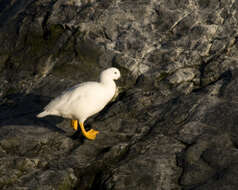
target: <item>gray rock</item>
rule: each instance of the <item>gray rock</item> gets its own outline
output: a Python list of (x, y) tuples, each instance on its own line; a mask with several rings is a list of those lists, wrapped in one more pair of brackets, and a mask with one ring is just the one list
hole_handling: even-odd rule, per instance
[[(115, 0), (110, 1), (80, 0), (44, 0), (40, 1), (26, 0), (18, 0), (10, 1), (0, 0), (0, 171), (0, 189), (69, 189), (119, 189), (162, 189), (207, 190), (212, 189), (237, 190), (238, 132), (237, 128), (238, 52), (237, 40), (238, 34), (238, 4), (233, 0), (201, 0), (197, 1), (187, 0), (174, 1), (160, 0), (156, 1), (150, 0), (127, 1)], [(119, 94), (104, 110), (87, 121), (86, 128), (97, 128), (100, 132), (95, 141), (86, 141), (80, 133), (74, 133), (68, 120), (55, 117), (39, 119), (35, 117), (50, 100), (66, 89), (83, 81), (96, 80), (101, 70), (111, 66), (119, 67), (123, 78), (118, 82)]]

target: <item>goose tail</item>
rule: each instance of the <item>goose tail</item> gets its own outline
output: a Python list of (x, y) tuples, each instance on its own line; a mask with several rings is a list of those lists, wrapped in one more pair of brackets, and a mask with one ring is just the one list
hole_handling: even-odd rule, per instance
[(50, 115), (50, 113), (46, 111), (44, 111), (40, 113), (36, 116), (39, 118), (46, 117), (44, 116)]

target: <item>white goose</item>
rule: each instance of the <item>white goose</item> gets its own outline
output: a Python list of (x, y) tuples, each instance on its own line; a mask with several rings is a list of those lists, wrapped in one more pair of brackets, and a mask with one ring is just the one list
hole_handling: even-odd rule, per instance
[(94, 140), (99, 132), (93, 129), (86, 131), (84, 127), (84, 123), (87, 118), (97, 113), (103, 109), (106, 105), (112, 99), (116, 92), (116, 85), (114, 81), (120, 78), (120, 72), (117, 68), (111, 67), (101, 72), (100, 77), (100, 82), (87, 82), (81, 83), (69, 89), (64, 92), (59, 96), (54, 99), (45, 107), (43, 112), (40, 113), (36, 116), (40, 118), (49, 115), (53, 115), (60, 116), (66, 118), (72, 119), (72, 125), (75, 130), (78, 130), (78, 121), (83, 134), (87, 139)]

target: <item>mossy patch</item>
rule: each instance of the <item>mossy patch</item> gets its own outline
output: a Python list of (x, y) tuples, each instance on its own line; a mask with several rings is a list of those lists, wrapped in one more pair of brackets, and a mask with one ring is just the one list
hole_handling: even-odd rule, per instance
[(0, 55), (0, 72), (4, 69), (6, 61), (7, 61), (9, 57), (6, 53), (6, 55), (2, 54), (4, 55)]
[(50, 25), (48, 29), (45, 33), (40, 33), (34, 32), (27, 36), (25, 43), (25, 47), (28, 47), (29, 55), (33, 56), (34, 57), (39, 57), (45, 54), (49, 54), (47, 53), (50, 52), (55, 48), (57, 40), (60, 38), (64, 31), (63, 27), (60, 25)]
[(7, 152), (12, 153), (16, 153), (19, 149), (19, 142), (17, 138), (11, 137), (13, 138), (3, 139), (0, 143), (1, 147)]
[(60, 183), (57, 189), (60, 190), (69, 190), (73, 189), (73, 185), (74, 185), (73, 179), (69, 176), (65, 178), (64, 179), (61, 184)]
[(90, 75), (89, 78), (93, 79), (97, 79), (98, 77), (99, 72), (97, 69), (98, 60), (101, 54), (100, 50), (98, 50), (94, 44), (89, 41), (85, 40), (87, 39), (82, 38), (82, 34), (78, 33), (77, 33), (68, 40), (68, 41), (61, 50), (58, 55), (58, 59), (60, 60), (54, 68), (53, 72), (56, 76), (69, 78), (78, 78), (81, 72)]
[(63, 26), (58, 24), (56, 25), (50, 25), (49, 28), (49, 35), (48, 42), (49, 44), (53, 44), (58, 38), (59, 40), (59, 37), (63, 34), (64, 30)]
[(14, 177), (15, 178), (8, 176), (3, 176), (5, 177), (1, 177), (0, 180), (0, 189), (4, 189), (13, 185), (18, 180)]
[(6, 55), (0, 53), (0, 72), (2, 69), (6, 69), (9, 80), (20, 81), (23, 79), (30, 80), (37, 74), (41, 71), (41, 67), (48, 67), (44, 63), (50, 64), (52, 63), (46, 63), (50, 56), (50, 61), (54, 61), (61, 46), (56, 42), (60, 39), (64, 32), (64, 28), (60, 25), (49, 25), (47, 29), (43, 32), (44, 31), (28, 31), (28, 33), (20, 39), (19, 44), (23, 44), (20, 49), (16, 49), (12, 52), (10, 52)]
[(91, 42), (87, 42), (84, 40), (82, 40), (78, 46), (78, 55), (82, 61), (88, 64), (95, 64), (98, 60), (98, 58), (100, 55), (101, 54), (99, 50), (95, 49), (97, 48), (93, 46), (89, 43)]
[(164, 72), (160, 73), (160, 74), (157, 79), (159, 81), (163, 80), (169, 76), (169, 74)]

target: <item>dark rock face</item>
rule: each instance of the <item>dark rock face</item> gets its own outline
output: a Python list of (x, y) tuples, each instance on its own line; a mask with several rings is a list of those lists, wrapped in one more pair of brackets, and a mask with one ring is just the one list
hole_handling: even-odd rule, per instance
[[(109, 1), (83, 0), (43, 0), (39, 1), (27, 0), (0, 0), (0, 148), (0, 189), (23, 189), (62, 190), (69, 189), (92, 190), (96, 189), (131, 190), (158, 189), (175, 190), (236, 190), (238, 185), (238, 94), (238, 3), (233, 0), (178, 0), (174, 1), (162, 0), (155, 1), (151, 0), (113, 0)], [(119, 68), (123, 77), (118, 83), (120, 94), (101, 112), (87, 121), (87, 128), (99, 129), (100, 133), (94, 141), (85, 140), (81, 134), (73, 132), (69, 120), (53, 117), (38, 119), (35, 116), (50, 100), (64, 90), (80, 82), (97, 79), (100, 70), (114, 65)]]

